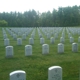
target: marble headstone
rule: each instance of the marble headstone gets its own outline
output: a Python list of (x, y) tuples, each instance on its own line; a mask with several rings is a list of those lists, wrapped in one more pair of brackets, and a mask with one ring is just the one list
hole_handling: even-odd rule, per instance
[(78, 37), (78, 42), (80, 42), (80, 37)]
[(7, 46), (6, 49), (6, 57), (8, 58), (13, 57), (13, 46)]
[(49, 45), (47, 44), (43, 44), (42, 47), (42, 54), (48, 54), (49, 52)]
[(25, 48), (25, 56), (31, 56), (32, 54), (32, 45), (26, 45)]
[(62, 80), (62, 68), (59, 66), (53, 66), (49, 68), (48, 69), (48, 80)]
[(32, 45), (34, 44), (34, 39), (33, 38), (29, 38), (29, 44)]
[(21, 70), (16, 70), (18, 71), (14, 71), (9, 74), (10, 78), (10, 80), (26, 80), (26, 72)]
[(22, 45), (22, 38), (17, 38), (17, 45)]
[(72, 52), (78, 52), (78, 44), (76, 43), (72, 43)]
[(63, 43), (59, 43), (58, 46), (58, 53), (64, 53), (64, 44)]
[(70, 37), (70, 43), (73, 43), (74, 42), (74, 38), (72, 37)]
[(56, 41), (55, 40), (52, 36), (50, 39), (50, 43), (52, 44)]
[(60, 39), (60, 43), (64, 43), (65, 41), (64, 42), (64, 37), (61, 37)]
[(23, 34), (22, 37), (23, 40), (26, 40), (26, 34)]
[(44, 38), (40, 38), (40, 44), (44, 44), (45, 43)]
[(4, 44), (5, 46), (9, 46), (10, 44), (9, 43), (9, 39), (7, 38), (8, 39), (4, 39)]

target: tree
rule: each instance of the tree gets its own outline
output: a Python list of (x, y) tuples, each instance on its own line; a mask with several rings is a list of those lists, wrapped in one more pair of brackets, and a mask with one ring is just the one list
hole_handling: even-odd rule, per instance
[(8, 26), (8, 22), (4, 20), (0, 20), (0, 27), (4, 27)]

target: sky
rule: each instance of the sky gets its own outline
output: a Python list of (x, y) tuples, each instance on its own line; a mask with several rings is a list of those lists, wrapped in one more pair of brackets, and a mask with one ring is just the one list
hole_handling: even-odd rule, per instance
[(57, 9), (56, 10), (60, 7), (74, 6), (75, 5), (79, 6), (80, 4), (80, 0), (0, 0), (0, 12), (12, 12), (10, 11), (14, 12), (14, 11), (18, 12), (22, 12), (27, 11), (34, 9), (36, 11), (38, 11), (42, 13), (43, 12), (51, 11), (51, 13), (53, 9)]

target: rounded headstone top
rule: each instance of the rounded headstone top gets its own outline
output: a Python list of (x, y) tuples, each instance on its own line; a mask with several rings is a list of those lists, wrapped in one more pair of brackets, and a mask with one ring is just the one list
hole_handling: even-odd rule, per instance
[(78, 44), (76, 43), (71, 43), (74, 44)]
[(63, 43), (59, 43), (58, 45), (63, 45)]
[(16, 73), (24, 73), (25, 75), (25, 71), (21, 70), (16, 70), (18, 71), (14, 71), (10, 73), (10, 75), (14, 75)]
[(48, 69), (50, 70), (57, 68), (62, 68), (59, 66), (53, 66)]

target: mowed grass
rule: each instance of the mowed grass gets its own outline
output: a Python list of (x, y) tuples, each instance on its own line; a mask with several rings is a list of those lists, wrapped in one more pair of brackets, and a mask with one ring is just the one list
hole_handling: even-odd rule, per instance
[(49, 39), (47, 39), (47, 37), (43, 34), (45, 33), (42, 33), (44, 38), (45, 38), (45, 43), (50, 45), (49, 46), (50, 50), (48, 55), (43, 55), (42, 52), (42, 45), (40, 44), (40, 40), (38, 34), (37, 29), (36, 29), (34, 41), (34, 45), (32, 45), (33, 51), (32, 56), (30, 56), (26, 57), (25, 54), (25, 45), (28, 45), (29, 43), (29, 39), (31, 35), (31, 33), (27, 36), (26, 40), (23, 40), (23, 44), (24, 45), (20, 46), (17, 45), (17, 41), (13, 40), (13, 39), (7, 31), (6, 32), (8, 36), (8, 37), (10, 40), (10, 45), (14, 47), (14, 57), (12, 58), (6, 58), (5, 55), (5, 50), (4, 41), (3, 39), (2, 28), (0, 28), (0, 80), (9, 80), (9, 76), (10, 72), (17, 70), (23, 70), (27, 73), (26, 74), (27, 79), (25, 80), (48, 80), (48, 68), (52, 66), (61, 66), (63, 71), (63, 80), (79, 80), (80, 68), (80, 43), (78, 43), (78, 37), (80, 36), (77, 34), (73, 35), (74, 39), (74, 42), (77, 42), (78, 44), (78, 52), (77, 53), (73, 53), (72, 50), (72, 45), (69, 41), (68, 35), (66, 31), (65, 34), (65, 38), (64, 49), (65, 49), (63, 54), (58, 54), (57, 51), (57, 44), (60, 43), (61, 32), (59, 35), (57, 39), (56, 39), (54, 44), (51, 44)]

